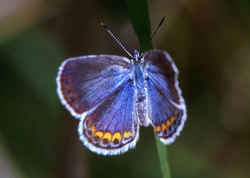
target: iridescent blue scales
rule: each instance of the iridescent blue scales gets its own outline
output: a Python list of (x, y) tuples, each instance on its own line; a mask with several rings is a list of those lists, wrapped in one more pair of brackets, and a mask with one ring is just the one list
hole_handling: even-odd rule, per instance
[(145, 126), (152, 125), (156, 133), (164, 144), (171, 144), (179, 134), (183, 127), (186, 119), (186, 109), (185, 102), (182, 96), (178, 81), (178, 70), (171, 58), (166, 52), (158, 50), (153, 50), (140, 54), (136, 51), (132, 60), (124, 57), (111, 55), (95, 55), (72, 58), (67, 59), (60, 67), (57, 78), (58, 94), (62, 103), (70, 112), (75, 117), (79, 120), (79, 124), (78, 131), (80, 139), (84, 145), (94, 152), (104, 155), (115, 155), (123, 153), (130, 149), (135, 147), (139, 137), (139, 130), (140, 126)]

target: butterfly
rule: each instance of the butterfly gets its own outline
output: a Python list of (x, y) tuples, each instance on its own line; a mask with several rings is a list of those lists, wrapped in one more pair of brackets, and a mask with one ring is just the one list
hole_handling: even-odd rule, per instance
[(129, 58), (115, 55), (90, 55), (70, 58), (64, 61), (59, 68), (57, 79), (57, 92), (62, 103), (73, 116), (79, 120), (78, 133), (81, 141), (88, 149), (98, 154), (105, 155), (119, 155), (135, 147), (139, 137), (139, 131), (141, 126), (147, 126), (151, 125), (159, 138), (166, 145), (172, 143), (182, 130), (186, 119), (186, 106), (178, 81), (178, 70), (172, 59), (168, 53), (164, 51), (155, 49), (140, 54), (136, 49)]

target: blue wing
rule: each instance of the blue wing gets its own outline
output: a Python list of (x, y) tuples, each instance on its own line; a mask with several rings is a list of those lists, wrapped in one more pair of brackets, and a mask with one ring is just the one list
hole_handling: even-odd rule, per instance
[(145, 62), (145, 69), (147, 77), (146, 81), (147, 95), (149, 106), (149, 118), (151, 121), (153, 127), (160, 139), (163, 143), (168, 144), (172, 143), (179, 134), (183, 127), (186, 119), (186, 109), (185, 102), (182, 96), (178, 81), (178, 70), (172, 60), (170, 56), (165, 52), (158, 50), (153, 50), (143, 54)]
[(131, 69), (131, 64), (129, 63), (127, 58), (118, 56), (108, 55), (99, 55), (95, 56), (85, 56), (73, 58), (70, 58), (63, 63), (60, 68), (58, 73), (57, 80), (57, 88), (58, 94), (62, 102), (65, 106), (71, 113), (71, 114), (77, 118), (81, 117), (81, 114), (95, 107), (102, 101), (119, 87), (124, 81), (128, 75)]
[(127, 76), (124, 82), (99, 105), (98, 105), (96, 109), (85, 115), (83, 115), (79, 124), (78, 130), (80, 138), (84, 145), (88, 147), (92, 151), (104, 155), (115, 155), (120, 154), (125, 152), (129, 149), (134, 147), (138, 139), (139, 135), (139, 126), (137, 117), (135, 115), (134, 108), (134, 87), (133, 82), (129, 80), (129, 76)]

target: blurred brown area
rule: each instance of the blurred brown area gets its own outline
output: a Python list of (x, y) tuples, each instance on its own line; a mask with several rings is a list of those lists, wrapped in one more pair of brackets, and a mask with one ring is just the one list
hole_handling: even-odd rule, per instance
[[(140, 139), (135, 149), (117, 157), (103, 157), (92, 153), (82, 146), (77, 134), (77, 123), (59, 102), (56, 92), (56, 78), (58, 67), (65, 58), (90, 54), (110, 54), (125, 55), (103, 30), (99, 26), (100, 21), (107, 23), (129, 49), (138, 48), (138, 42), (129, 20), (125, 2), (112, 0), (90, 0), (83, 1), (57, 0), (53, 1), (43, 0), (0, 0), (0, 62), (1, 66), (0, 75), (1, 83), (0, 156), (0, 177), (22, 177), (33, 178), (46, 177), (50, 178), (115, 177), (157, 177), (161, 176), (153, 135), (151, 128), (141, 128)], [(250, 178), (250, 118), (250, 2), (246, 0), (233, 1), (227, 0), (183, 0), (175, 1), (167, 0), (149, 1), (152, 28), (156, 27), (163, 16), (167, 16), (167, 20), (158, 33), (154, 40), (154, 47), (167, 51), (171, 54), (180, 70), (180, 84), (186, 100), (188, 111), (188, 119), (181, 136), (177, 138), (176, 142), (168, 147), (169, 161), (173, 177), (178, 178), (184, 177), (243, 178)]]

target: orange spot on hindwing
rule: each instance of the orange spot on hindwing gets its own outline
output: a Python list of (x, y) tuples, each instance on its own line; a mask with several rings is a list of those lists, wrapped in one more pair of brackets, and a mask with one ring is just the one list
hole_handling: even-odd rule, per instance
[(120, 132), (115, 132), (112, 138), (112, 142), (116, 144), (118, 144), (120, 141), (121, 143), (122, 137)]
[(166, 122), (166, 126), (168, 129), (171, 125), (171, 122), (172, 121), (168, 120)]
[(96, 128), (97, 127), (93, 126), (91, 128), (92, 133), (95, 134), (96, 130)]
[(164, 132), (165, 132), (167, 128), (165, 123), (162, 123), (161, 126), (161, 131)]
[(161, 131), (161, 127), (162, 126), (159, 125), (155, 126), (155, 130), (156, 132), (160, 132)]
[(112, 134), (110, 132), (106, 132), (105, 134), (104, 132), (103, 141), (104, 139), (106, 143), (106, 141), (109, 142), (110, 142), (112, 138)]
[(129, 131), (125, 131), (123, 135), (124, 138), (126, 139), (134, 135), (133, 134), (133, 133)]
[(102, 131), (97, 131), (95, 134), (97, 137), (102, 138), (104, 134)]

